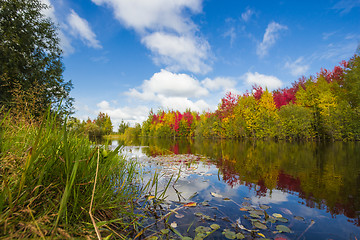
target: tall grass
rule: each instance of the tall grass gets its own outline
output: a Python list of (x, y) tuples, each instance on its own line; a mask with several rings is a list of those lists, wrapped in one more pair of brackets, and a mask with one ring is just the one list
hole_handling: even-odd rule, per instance
[[(60, 124), (57, 115), (49, 113), (39, 122), (29, 121), (21, 117), (16, 117), (0, 112), (0, 178), (0, 238), (8, 239), (31, 238), (54, 238), (60, 239), (77, 237), (84, 238), (96, 238), (95, 228), (99, 231), (101, 237), (115, 236), (124, 239), (136, 226), (138, 217), (134, 213), (134, 199), (141, 195), (141, 189), (136, 183), (140, 178), (137, 163), (127, 161), (119, 155), (119, 147), (112, 151), (96, 145), (83, 136), (67, 130), (66, 121)], [(90, 221), (92, 216), (94, 221)]]

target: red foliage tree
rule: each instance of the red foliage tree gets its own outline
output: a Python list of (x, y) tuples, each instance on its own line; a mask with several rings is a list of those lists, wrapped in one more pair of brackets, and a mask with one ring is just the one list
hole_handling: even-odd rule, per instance
[(239, 96), (230, 92), (226, 93), (225, 97), (221, 99), (221, 101), (220, 105), (216, 111), (215, 114), (218, 118), (222, 119), (230, 115), (233, 111), (235, 106), (236, 106)]

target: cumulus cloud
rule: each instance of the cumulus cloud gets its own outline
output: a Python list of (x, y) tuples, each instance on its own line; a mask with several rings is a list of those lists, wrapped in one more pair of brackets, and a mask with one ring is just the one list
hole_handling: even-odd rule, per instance
[(68, 17), (67, 20), (71, 30), (71, 34), (76, 37), (80, 38), (87, 46), (94, 48), (102, 48), (102, 47), (97, 39), (96, 40), (96, 35), (92, 30), (89, 24), (86, 20), (82, 18), (73, 10), (71, 10), (71, 12)]
[(266, 75), (260, 74), (256, 72), (255, 73), (247, 72), (244, 77), (247, 84), (251, 86), (252, 85), (257, 85), (267, 89), (271, 91), (281, 87), (282, 86), (282, 82), (277, 77), (269, 75)]
[[(186, 74), (173, 73), (166, 70), (162, 70), (159, 72), (154, 74), (149, 80), (145, 80), (142, 85), (137, 88), (130, 89), (126, 94), (132, 99), (155, 103), (164, 109), (170, 109), (182, 111), (189, 109), (201, 112), (210, 109), (210, 105), (200, 98), (208, 96), (209, 92), (209, 86), (205, 87), (204, 85), (206, 85), (204, 81), (201, 82)], [(212, 88), (221, 88), (221, 84), (217, 82), (218, 87), (213, 82)], [(223, 85), (232, 85), (228, 81), (227, 83), (223, 83)], [(206, 82), (210, 83), (211, 79), (207, 79)]]
[(222, 90), (226, 92), (226, 91), (230, 91), (234, 89), (236, 84), (236, 83), (235, 79), (227, 77), (217, 77), (213, 79), (208, 78), (204, 79), (201, 83), (207, 88), (212, 91)]
[(128, 28), (133, 29), (141, 36), (141, 42), (153, 53), (153, 59), (156, 64), (163, 65), (171, 71), (176, 71), (185, 70), (196, 73), (208, 73), (211, 69), (208, 62), (210, 54), (210, 48), (209, 44), (203, 37), (199, 36), (197, 27), (190, 18), (190, 14), (200, 13), (202, 10), (201, 0), (181, 0), (177, 1), (159, 0), (150, 1), (146, 0), (92, 0), (95, 4), (108, 6), (114, 10), (115, 18)]
[(298, 59), (292, 62), (288, 61), (285, 64), (285, 68), (289, 69), (291, 74), (296, 77), (301, 75), (305, 75), (307, 71), (308, 71), (310, 67), (308, 64), (304, 64), (304, 60), (303, 57), (299, 57)]
[(146, 120), (148, 114), (150, 110), (149, 108), (145, 106), (129, 107), (123, 107), (111, 106), (111, 103), (107, 101), (103, 100), (97, 104), (98, 110), (97, 112), (100, 112), (107, 113), (110, 117), (115, 128), (120, 124), (122, 120), (129, 123), (134, 126), (136, 122), (137, 123), (140, 123)]
[(279, 32), (282, 30), (286, 30), (288, 29), (287, 26), (283, 25), (280, 24), (275, 22), (270, 22), (272, 23), (269, 23), (265, 32), (262, 42), (258, 44), (256, 53), (259, 57), (263, 57), (267, 55), (270, 48), (275, 44), (279, 37)]
[(184, 69), (196, 73), (203, 73), (207, 72), (211, 69), (205, 62), (208, 56), (208, 52), (210, 48), (207, 42), (202, 42), (202, 39), (199, 39), (192, 36), (179, 36), (175, 34), (160, 32), (155, 32), (146, 36), (142, 38), (142, 43), (153, 52), (154, 56), (153, 58), (156, 63), (160, 64), (164, 64), (168, 66), (167, 70), (174, 71), (178, 71)]
[(170, 72), (166, 70), (162, 70), (159, 72), (154, 74), (149, 80), (145, 80), (140, 87), (140, 92), (135, 89), (131, 89), (127, 94), (145, 100), (152, 100), (159, 101), (159, 96), (166, 97), (182, 97), (189, 98), (196, 97), (196, 98), (208, 95), (208, 91), (206, 88), (202, 87), (199, 81), (186, 74), (179, 74)]

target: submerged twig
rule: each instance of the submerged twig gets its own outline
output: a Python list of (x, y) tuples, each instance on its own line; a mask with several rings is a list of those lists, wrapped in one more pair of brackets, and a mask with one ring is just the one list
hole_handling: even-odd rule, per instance
[(94, 184), (91, 200), (90, 204), (89, 213), (90, 217), (96, 232), (98, 239), (100, 240), (102, 239), (99, 231), (96, 225), (96, 223), (92, 214), (92, 208), (93, 202), (95, 191), (97, 180), (98, 171), (99, 165), (99, 147), (98, 150), (97, 165), (96, 170)]
[(297, 239), (298, 240), (311, 228), (309, 227), (313, 227), (311, 226), (315, 224), (315, 221), (313, 220), (312, 219), (310, 224), (304, 231)]

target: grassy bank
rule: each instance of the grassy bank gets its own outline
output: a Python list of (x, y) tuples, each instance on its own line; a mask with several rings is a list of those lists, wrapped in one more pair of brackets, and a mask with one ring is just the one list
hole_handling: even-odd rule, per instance
[(118, 154), (119, 148), (112, 151), (96, 146), (85, 137), (67, 130), (66, 123), (60, 124), (56, 115), (50, 113), (38, 122), (26, 120), (25, 118), (9, 115), (2, 112), (0, 131), (0, 180), (1, 184), (0, 201), (0, 239), (47, 238), (52, 237), (56, 239), (72, 238), (76, 237), (93, 239), (99, 237), (106, 237), (111, 236), (123, 238), (137, 228), (136, 216), (133, 212), (133, 201), (143, 192), (137, 183), (141, 180), (137, 170), (137, 163), (127, 161)]

